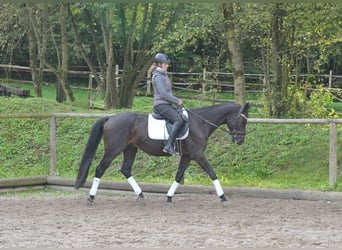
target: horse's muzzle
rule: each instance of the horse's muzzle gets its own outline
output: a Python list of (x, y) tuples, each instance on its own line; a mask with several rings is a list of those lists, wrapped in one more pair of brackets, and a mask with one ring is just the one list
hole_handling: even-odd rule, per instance
[(242, 145), (244, 142), (244, 136), (238, 135), (234, 135), (236, 136), (232, 136), (232, 143), (239, 145)]

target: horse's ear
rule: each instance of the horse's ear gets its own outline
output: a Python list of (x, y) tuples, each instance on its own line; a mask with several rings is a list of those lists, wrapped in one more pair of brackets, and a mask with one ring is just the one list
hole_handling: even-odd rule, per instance
[(244, 107), (243, 109), (243, 113), (247, 113), (250, 107), (250, 106), (249, 102), (247, 102)]

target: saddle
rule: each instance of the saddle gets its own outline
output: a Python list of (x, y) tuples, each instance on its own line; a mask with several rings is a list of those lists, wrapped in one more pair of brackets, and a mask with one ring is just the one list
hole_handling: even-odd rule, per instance
[[(148, 115), (148, 135), (150, 139), (157, 140), (166, 140), (169, 138), (169, 134), (171, 131), (172, 127), (172, 123), (166, 120), (161, 116), (155, 112), (153, 111), (152, 113)], [(177, 137), (176, 136), (176, 140), (182, 140), (186, 139), (189, 134), (189, 132), (188, 111), (183, 108), (182, 111), (182, 117), (184, 121), (185, 121), (183, 126), (180, 130)]]

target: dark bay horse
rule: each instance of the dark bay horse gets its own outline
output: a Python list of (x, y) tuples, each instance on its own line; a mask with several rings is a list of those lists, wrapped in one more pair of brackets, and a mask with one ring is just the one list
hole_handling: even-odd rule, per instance
[[(155, 156), (169, 156), (162, 151), (164, 144), (164, 140), (153, 140), (148, 137), (148, 115), (129, 112), (125, 112), (99, 119), (92, 127), (89, 138), (82, 157), (75, 185), (76, 189), (84, 185), (87, 178), (90, 166), (98, 146), (103, 136), (105, 152), (96, 170), (88, 200), (92, 203), (95, 196), (102, 176), (111, 163), (119, 154), (123, 153), (123, 162), (121, 167), (121, 171), (138, 197), (143, 198), (143, 192), (131, 174), (132, 166), (138, 149), (140, 149), (148, 154)], [(209, 136), (218, 128), (225, 123), (232, 138), (232, 142), (241, 145), (244, 141), (249, 107), (249, 103), (242, 106), (238, 104), (230, 103), (223, 104), (189, 110), (189, 134), (187, 138), (181, 141), (182, 152), (177, 172), (173, 183), (167, 193), (167, 201), (171, 202), (174, 195), (183, 178), (185, 171), (191, 160), (195, 161), (209, 176), (213, 182), (217, 195), (223, 203), (227, 201), (222, 188), (215, 172), (204, 154)]]

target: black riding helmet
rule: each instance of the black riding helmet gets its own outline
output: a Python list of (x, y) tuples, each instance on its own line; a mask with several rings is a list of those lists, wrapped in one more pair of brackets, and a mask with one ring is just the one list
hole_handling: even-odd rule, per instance
[(170, 64), (171, 62), (171, 61), (167, 55), (162, 53), (159, 53), (155, 55), (155, 63), (165, 63)]

